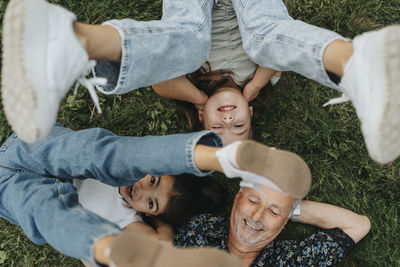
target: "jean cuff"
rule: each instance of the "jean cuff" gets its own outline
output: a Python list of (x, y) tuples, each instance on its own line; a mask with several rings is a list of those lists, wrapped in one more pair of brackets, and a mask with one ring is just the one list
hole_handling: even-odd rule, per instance
[(223, 147), (222, 139), (217, 133), (210, 131), (201, 131), (191, 137), (187, 142), (185, 146), (185, 159), (186, 165), (190, 172), (198, 176), (206, 176), (212, 173), (214, 171), (202, 171), (198, 169), (195, 163), (194, 158), (194, 150), (196, 145), (203, 145), (215, 147)]
[[(111, 83), (107, 82), (107, 85), (104, 87), (98, 86), (97, 89), (104, 94), (108, 95), (113, 94), (121, 94), (129, 92), (133, 90), (132, 88), (124, 88), (125, 80), (126, 82), (129, 71), (133, 64), (129, 64), (130, 50), (130, 40), (127, 33), (120, 20), (111, 20), (103, 23), (102, 25), (107, 25), (115, 28), (118, 32), (121, 38), (121, 47), (122, 51), (121, 58), (121, 62), (119, 63), (107, 61), (98, 61), (97, 64), (100, 65), (108, 65), (115, 70), (108, 73), (105, 71), (98, 72), (94, 71), (95, 76), (107, 78)], [(110, 75), (113, 77), (106, 77)], [(98, 69), (103, 69), (101, 68), (95, 68)]]
[(338, 84), (333, 81), (330, 77), (327, 70), (325, 68), (323, 62), (323, 56), (327, 46), (332, 42), (336, 40), (351, 41), (350, 39), (346, 38), (343, 37), (335, 33), (330, 36), (323, 42), (324, 44), (320, 50), (320, 55), (318, 55), (319, 61), (318, 63), (320, 67), (319, 69), (320, 73), (321, 80), (320, 82), (324, 85), (334, 89), (340, 92), (343, 92), (342, 88), (340, 88)]

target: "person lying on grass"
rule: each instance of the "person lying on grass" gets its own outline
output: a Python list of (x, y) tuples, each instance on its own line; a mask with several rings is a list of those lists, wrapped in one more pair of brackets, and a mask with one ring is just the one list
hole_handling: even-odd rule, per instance
[[(336, 206), (324, 203), (305, 200), (297, 201), (293, 198), (269, 187), (263, 185), (259, 191), (244, 185), (237, 194), (234, 201), (229, 221), (211, 214), (204, 214), (198, 215), (189, 220), (185, 226), (176, 231), (173, 238), (176, 246), (183, 247), (215, 247), (228, 251), (239, 259), (243, 266), (255, 267), (260, 266), (330, 266), (341, 262), (349, 250), (365, 236), (370, 231), (370, 222), (367, 217)], [(276, 238), (283, 229), (289, 220), (318, 227), (315, 232), (298, 240), (281, 240)]]
[[(282, 0), (163, 0), (162, 20), (142, 22), (131, 19), (112, 20), (100, 25), (90, 25), (78, 22), (75, 15), (62, 7), (40, 0), (12, 0), (8, 3), (3, 22), (2, 39), (2, 101), (7, 120), (20, 137), (27, 142), (35, 142), (47, 136), (56, 120), (59, 104), (74, 83), (85, 85), (100, 112), (100, 106), (94, 87), (106, 94), (122, 94), (139, 88), (175, 78), (179, 79), (179, 84), (168, 82), (165, 91), (161, 87), (155, 90), (166, 96), (188, 101), (205, 107), (202, 115), (206, 129), (215, 129), (225, 139), (224, 144), (248, 137), (251, 112), (247, 102), (256, 96), (261, 88), (270, 79), (272, 70), (293, 71), (343, 93), (342, 97), (328, 103), (351, 101), (361, 122), (361, 128), (369, 155), (376, 161), (383, 164), (393, 161), (400, 155), (400, 117), (397, 113), (400, 108), (400, 87), (397, 79), (400, 68), (400, 51), (397, 47), (400, 40), (400, 25), (393, 25), (357, 36), (351, 41), (334, 32), (293, 19)], [(212, 101), (182, 76), (195, 71), (208, 60), (226, 63), (221, 66), (211, 66), (215, 71), (222, 68), (238, 72), (230, 65), (241, 67), (241, 62), (234, 63), (239, 56), (247, 56), (260, 67), (254, 77), (245, 87), (243, 96), (234, 88), (221, 88)], [(221, 32), (228, 31), (227, 36), (211, 35), (213, 5), (223, 16), (213, 16), (221, 21)], [(96, 64), (94, 60), (98, 60), (94, 78), (85, 77)], [(216, 37), (221, 37), (220, 46), (217, 50)], [(211, 58), (214, 52), (215, 59), (209, 58), (211, 46)], [(244, 120), (237, 123), (239, 115)], [(246, 75), (241, 81), (251, 77)], [(233, 30), (236, 34), (230, 35)]]
[[(205, 64), (195, 72), (153, 85), (154, 90), (162, 96), (185, 101), (193, 104), (189, 115), (190, 125), (195, 129), (207, 129), (219, 132), (225, 145), (237, 140), (244, 140), (252, 136), (251, 119), (257, 111), (257, 105), (265, 105), (265, 100), (257, 101), (256, 97), (262, 89), (267, 90), (270, 79), (275, 84), (280, 72), (275, 71), (293, 71), (343, 93), (342, 97), (328, 101), (325, 105), (352, 101), (361, 122), (361, 128), (369, 155), (378, 163), (387, 163), (397, 158), (400, 153), (400, 143), (392, 135), (400, 136), (400, 119), (396, 114), (395, 110), (400, 108), (400, 94), (391, 92), (399, 92), (400, 88), (395, 77), (400, 65), (400, 50), (394, 48), (400, 40), (400, 25), (392, 26), (378, 31), (366, 33), (356, 37), (352, 42), (334, 32), (307, 24), (301, 21), (291, 18), (283, 1), (252, 0), (243, 2), (238, 0), (215, 0), (212, 11), (211, 51), (207, 60), (209, 64)], [(393, 47), (394, 54), (386, 52), (389, 47)], [(396, 31), (397, 40), (391, 40)]]
[[(88, 206), (87, 199), (91, 199), (97, 191), (89, 185), (86, 189), (85, 198), (80, 199), (77, 190), (69, 180), (85, 180), (91, 178), (119, 189), (111, 190), (116, 198), (119, 193), (136, 210), (151, 215), (156, 215), (173, 224), (181, 218), (170, 218), (178, 208), (191, 203), (183, 203), (176, 191), (186, 193), (175, 187), (181, 184), (177, 175), (185, 173), (201, 176), (209, 174), (211, 170), (217, 170), (229, 177), (240, 177), (249, 182), (278, 185), (287, 193), (296, 197), (304, 195), (310, 186), (311, 179), (307, 165), (299, 156), (286, 151), (282, 157), (265, 146), (251, 141), (233, 144), (224, 148), (231, 150), (221, 150), (222, 142), (218, 134), (210, 131), (162, 136), (131, 137), (118, 136), (107, 130), (98, 128), (75, 131), (56, 125), (49, 136), (42, 141), (31, 144), (24, 143), (16, 134), (12, 134), (0, 148), (0, 217), (20, 226), (29, 239), (38, 244), (47, 243), (65, 255), (86, 261), (93, 265), (104, 264), (118, 266), (129, 264), (147, 267), (151, 262), (158, 266), (240, 266), (239, 262), (229, 254), (211, 249), (177, 249), (166, 243), (159, 241), (136, 230), (123, 232), (117, 224), (82, 207), (79, 203)], [(204, 209), (215, 209), (209, 201), (203, 200), (201, 195), (212, 199), (210, 185), (204, 185), (206, 181), (193, 183), (201, 191), (191, 200), (193, 211), (182, 207), (182, 218), (185, 214)], [(267, 179), (270, 170), (275, 170), (278, 163), (284, 174), (289, 169), (301, 169), (290, 176), (280, 175), (276, 181)], [(240, 161), (240, 166), (232, 165), (230, 157), (236, 157)], [(149, 190), (141, 195), (138, 190), (146, 186)], [(131, 218), (118, 222), (124, 225), (130, 222)], [(184, 180), (185, 188), (194, 179)], [(144, 180), (137, 182), (145, 176)]]
[[(86, 209), (117, 225), (125, 231), (137, 231), (160, 240), (168, 241), (169, 234), (186, 220), (196, 214), (207, 212), (215, 214), (221, 212), (225, 206), (225, 202), (227, 195), (225, 189), (217, 181), (207, 177), (200, 178), (189, 174), (184, 174), (180, 175), (165, 175), (158, 177), (147, 175), (135, 183), (131, 186), (113, 187), (109, 185), (102, 183), (95, 179), (73, 180), (73, 184), (77, 191), (79, 203)], [(90, 263), (84, 262), (85, 266), (92, 266)]]

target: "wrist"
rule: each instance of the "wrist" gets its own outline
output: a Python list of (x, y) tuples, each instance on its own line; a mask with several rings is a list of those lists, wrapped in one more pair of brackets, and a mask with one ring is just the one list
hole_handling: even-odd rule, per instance
[(301, 208), (301, 201), (299, 201), (296, 206), (291, 212), (290, 217), (291, 221), (296, 222), (298, 222), (300, 218)]

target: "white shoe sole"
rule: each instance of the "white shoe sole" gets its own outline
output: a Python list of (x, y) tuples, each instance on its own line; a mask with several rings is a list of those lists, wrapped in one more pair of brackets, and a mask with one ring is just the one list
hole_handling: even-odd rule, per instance
[[(3, 46), (2, 79), (2, 98), (4, 110), (8, 121), (12, 128), (21, 139), (30, 143), (37, 141), (40, 137), (40, 130), (35, 123), (35, 111), (37, 107), (37, 101), (34, 86), (29, 78), (28, 71), (26, 67), (26, 58), (24, 46), (24, 39), (28, 33), (32, 37), (35, 33), (47, 31), (47, 21), (46, 2), (39, 0), (11, 0), (7, 7), (3, 23), (3, 36), (2, 40)], [(40, 38), (35, 38), (34, 47), (38, 52), (36, 56), (40, 56), (41, 52), (46, 50), (47, 38)], [(46, 66), (37, 65), (37, 70), (46, 72)], [(35, 23), (29, 23), (27, 28), (27, 21), (35, 21)], [(44, 80), (46, 75), (41, 75)], [(46, 60), (42, 59), (43, 65)], [(41, 83), (45, 85), (45, 80)]]
[(374, 149), (369, 149), (371, 158), (382, 164), (388, 163), (396, 159), (400, 154), (400, 26), (398, 25), (386, 27), (384, 35), (384, 60), (386, 87), (383, 105), (382, 119), (378, 127), (377, 140), (379, 140), (376, 147), (377, 153), (373, 153)]

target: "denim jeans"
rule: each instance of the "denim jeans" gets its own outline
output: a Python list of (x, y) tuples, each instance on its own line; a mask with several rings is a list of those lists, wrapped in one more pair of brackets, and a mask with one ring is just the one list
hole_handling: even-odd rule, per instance
[(334, 32), (308, 24), (290, 17), (286, 7), (281, 0), (199, 0), (171, 1), (165, 0), (163, 4), (163, 18), (159, 21), (141, 22), (130, 19), (114, 20), (105, 23), (116, 28), (122, 37), (122, 58), (121, 63), (99, 61), (96, 67), (96, 76), (108, 78), (108, 85), (98, 89), (107, 94), (119, 94), (128, 92), (140, 87), (153, 84), (192, 72), (202, 65), (207, 59), (210, 51), (211, 17), (212, 6), (214, 1), (219, 1), (223, 4), (227, 4), (231, 1), (234, 7), (245, 52), (253, 61), (259, 65), (283, 71), (293, 71), (327, 86), (341, 91), (337, 84), (332, 81), (324, 68), (322, 58), (326, 46), (334, 40), (347, 40)]
[(193, 155), (195, 144), (202, 144), (212, 146), (222, 146), (222, 141), (218, 135), (208, 131), (186, 134), (180, 134), (165, 136), (127, 137), (120, 137), (107, 130), (96, 128), (79, 131), (75, 131), (56, 125), (47, 139), (34, 144), (27, 144), (23, 142), (14, 134), (6, 140), (0, 149), (0, 216), (13, 223), (21, 226), (26, 235), (35, 243), (47, 243), (64, 254), (96, 264), (93, 258), (94, 243), (102, 237), (120, 233), (118, 226), (85, 209), (78, 204), (78, 196), (75, 189), (68, 179), (77, 179), (94, 178), (113, 186), (131, 185), (147, 174), (157, 175), (191, 173), (202, 177), (210, 172), (201, 172), (195, 165)]
[(318, 27), (314, 26), (298, 20), (294, 20), (289, 14), (285, 4), (280, 0), (232, 0), (233, 5), (236, 13), (244, 49), (250, 58), (252, 60), (259, 65), (282, 71), (293, 71), (329, 87), (342, 91), (340, 87), (331, 80), (323, 64), (323, 54), (328, 44), (335, 40), (348, 40), (337, 33)]
[(211, 41), (211, 13), (213, 0), (163, 0), (163, 15), (161, 20), (144, 22), (131, 19), (113, 20), (103, 23), (114, 27), (119, 33), (121, 37), (122, 49), (121, 63), (102, 61), (98, 61), (95, 71), (96, 76), (107, 78), (108, 84), (102, 88), (98, 87), (100, 91), (106, 94), (123, 94), (138, 88), (150, 85), (177, 77), (197, 70), (207, 59), (210, 51)]

